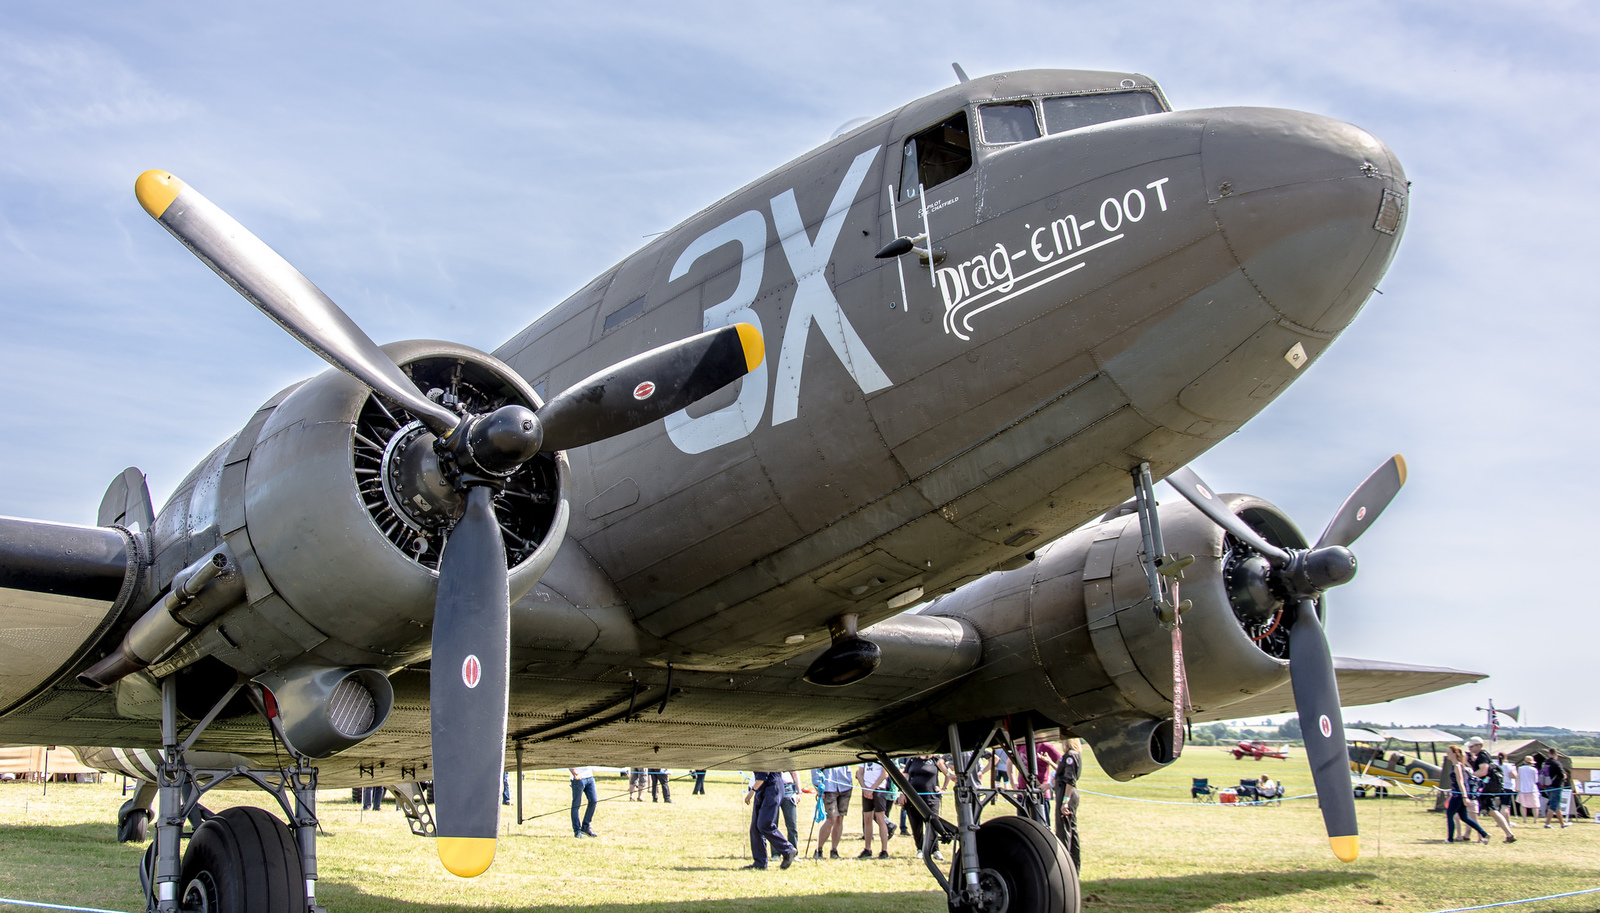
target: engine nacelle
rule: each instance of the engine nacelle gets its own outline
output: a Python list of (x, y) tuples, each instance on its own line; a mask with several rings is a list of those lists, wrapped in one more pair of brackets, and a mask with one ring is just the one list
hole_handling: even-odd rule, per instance
[[(305, 656), (328, 667), (392, 669), (427, 657), (440, 553), (458, 505), (450, 503), (451, 490), (435, 492), (418, 483), (417, 454), (432, 448), (405, 446), (430, 434), (413, 417), (339, 371), (330, 370), (283, 392), (260, 409), (241, 433), (217, 449), (186, 479), (159, 515), (153, 529), (157, 581), (162, 581), (224, 541), (237, 559), (245, 584), (245, 603), (217, 618), (168, 663), (207, 653), (252, 676)], [(512, 600), (529, 591), (549, 565), (565, 535), (567, 462), (560, 454), (538, 454), (508, 479), (495, 504), (505, 540)], [(411, 340), (382, 347), (425, 393), (448, 407), (484, 412), (511, 402), (537, 409), (540, 400), (521, 376), (494, 357), (457, 343)]]
[[(1108, 520), (1076, 531), (1040, 550), (1031, 566), (993, 574), (936, 601), (924, 613), (967, 618), (984, 636), (986, 664), (1011, 700), (1002, 707), (993, 706), (994, 688), (973, 688), (990, 703), (965, 708), (957, 698), (948, 711), (977, 718), (1034, 710), (1090, 742), (1102, 767), (1114, 778), (1125, 780), (1158, 769), (1173, 760), (1172, 634), (1153, 611), (1141, 562), (1142, 542), (1136, 513), (1114, 513)], [(1183, 639), (1191, 703), (1197, 711), (1213, 711), (1250, 696), (1286, 686), (1288, 633), (1281, 621), (1282, 598), (1253, 575), (1256, 553), (1231, 538), (1186, 502), (1179, 500), (1158, 507), (1167, 552), (1197, 558), (1184, 572), (1179, 595), (1193, 604), (1183, 616)], [(1304, 548), (1305, 540), (1293, 523), (1272, 504), (1247, 495), (1224, 495), (1229, 507), (1273, 544)]]

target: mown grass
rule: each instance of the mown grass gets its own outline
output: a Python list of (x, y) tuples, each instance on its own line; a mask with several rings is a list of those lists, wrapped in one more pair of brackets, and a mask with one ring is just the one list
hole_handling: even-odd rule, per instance
[[(1304, 761), (1236, 761), (1214, 748), (1193, 747), (1170, 769), (1130, 783), (1115, 783), (1091, 765), (1082, 785), (1089, 793), (1082, 808), (1086, 909), (1164, 911), (1427, 911), (1600, 887), (1600, 827), (1585, 819), (1565, 830), (1523, 826), (1517, 844), (1445, 845), (1442, 816), (1429, 812), (1431, 801), (1359, 801), (1364, 853), (1355, 864), (1340, 864), (1330, 854), (1314, 800), (1300, 799), (1275, 807), (1232, 808), (1188, 803), (1189, 778), (1201, 775), (1222, 786), (1266, 770), (1287, 783), (1291, 797), (1311, 791)], [(370, 911), (578, 909), (595, 913), (662, 911), (786, 913), (944, 910), (943, 898), (902, 837), (891, 842), (892, 860), (803, 860), (789, 871), (746, 872), (748, 809), (741, 803), (742, 779), (713, 773), (707, 796), (691, 796), (688, 782), (674, 782), (674, 804), (627, 803), (623, 779), (602, 776), (597, 840), (571, 838), (565, 772), (530, 774), (525, 786), (527, 822), (506, 821), (497, 859), (490, 871), (474, 881), (454, 878), (439, 867), (430, 842), (410, 835), (397, 811), (361, 812), (346, 790), (326, 790), (319, 801), (328, 836), (320, 842), (320, 900), (335, 913)], [(51, 786), (46, 797), (38, 785), (5, 784), (0, 795), (0, 897), (133, 911), (141, 906), (134, 866), (143, 847), (117, 844), (110, 821), (120, 800), (116, 784)], [(1519, 909), (1600, 911), (1600, 893)], [(859, 817), (853, 816), (841, 853), (859, 852)], [(249, 796), (229, 791), (210, 803), (214, 809)], [(803, 810), (800, 837), (804, 843), (811, 821)]]

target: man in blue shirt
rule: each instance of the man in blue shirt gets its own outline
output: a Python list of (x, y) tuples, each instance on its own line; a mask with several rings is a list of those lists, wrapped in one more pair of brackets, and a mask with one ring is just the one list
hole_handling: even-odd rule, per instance
[(819, 832), (816, 858), (822, 858), (824, 845), (831, 841), (830, 858), (839, 858), (838, 846), (843, 833), (843, 819), (848, 812), (853, 789), (852, 766), (845, 765), (824, 770), (821, 797), (826, 818)]
[(780, 869), (790, 868), (799, 851), (778, 829), (777, 820), (784, 792), (782, 773), (755, 771), (750, 791), (745, 795), (745, 803), (752, 806), (752, 822), (750, 828), (750, 836), (753, 861), (746, 869), (765, 870), (768, 866), (768, 843), (774, 853), (781, 857)]

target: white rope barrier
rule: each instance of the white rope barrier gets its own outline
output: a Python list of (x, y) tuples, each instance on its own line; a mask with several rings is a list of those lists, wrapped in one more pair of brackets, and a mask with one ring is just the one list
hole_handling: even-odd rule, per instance
[(0, 906), (11, 905), (67, 911), (77, 911), (77, 913), (123, 913), (123, 911), (114, 911), (85, 907), (54, 904), (7, 898), (0, 898)]
[(1600, 887), (1518, 900), (1514, 900), (1468, 907), (1453, 908), (1447, 910), (1431, 911), (1431, 913), (1463, 913), (1494, 908), (1566, 898), (1600, 892)]

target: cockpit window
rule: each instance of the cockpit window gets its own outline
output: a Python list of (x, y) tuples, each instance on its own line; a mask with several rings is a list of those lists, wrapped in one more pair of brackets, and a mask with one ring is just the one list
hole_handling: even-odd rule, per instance
[(918, 197), (919, 187), (929, 189), (968, 171), (972, 165), (972, 151), (967, 114), (963, 111), (934, 126), (911, 136), (904, 144), (900, 193), (900, 201), (912, 200)]
[(1153, 93), (1140, 91), (1122, 93), (1046, 98), (1042, 102), (1046, 133), (1055, 134), (1110, 121), (1163, 112), (1161, 104)]
[(1009, 103), (984, 105), (979, 108), (980, 119), (984, 142), (991, 144), (1004, 144), (1024, 142), (1041, 136), (1033, 104), (1027, 101)]

